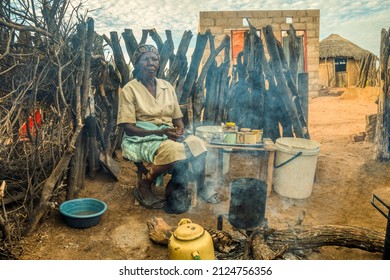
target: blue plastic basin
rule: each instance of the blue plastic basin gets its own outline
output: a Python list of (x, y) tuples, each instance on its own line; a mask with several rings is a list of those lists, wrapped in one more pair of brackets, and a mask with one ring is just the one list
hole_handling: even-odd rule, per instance
[(86, 228), (91, 227), (97, 225), (100, 221), (101, 217), (107, 209), (107, 204), (97, 199), (91, 198), (79, 198), (77, 199), (69, 200), (62, 203), (59, 209), (62, 216), (66, 224), (74, 228)]

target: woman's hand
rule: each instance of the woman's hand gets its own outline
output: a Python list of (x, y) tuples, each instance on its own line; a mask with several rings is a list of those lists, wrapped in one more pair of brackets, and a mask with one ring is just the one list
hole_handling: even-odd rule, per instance
[(179, 128), (165, 128), (164, 130), (163, 128), (163, 133), (168, 136), (168, 139), (178, 142), (183, 142), (184, 138), (185, 140), (184, 134), (184, 130)]

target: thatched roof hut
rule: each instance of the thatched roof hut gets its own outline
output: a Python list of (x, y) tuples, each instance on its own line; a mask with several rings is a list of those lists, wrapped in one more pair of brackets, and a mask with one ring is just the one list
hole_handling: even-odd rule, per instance
[(360, 47), (348, 40), (336, 34), (332, 34), (320, 42), (320, 59), (335, 58), (337, 57), (352, 58), (356, 60), (361, 60), (366, 54), (370, 54), (370, 52)]
[[(364, 87), (367, 83), (367, 75), (371, 75), (370, 73), (375, 72), (375, 62), (377, 58), (374, 54), (360, 47), (348, 40), (336, 34), (332, 34), (321, 41), (319, 45), (319, 72), (320, 84), (330, 87), (339, 87), (360, 86)], [(368, 71), (363, 71), (363, 65), (367, 65)]]

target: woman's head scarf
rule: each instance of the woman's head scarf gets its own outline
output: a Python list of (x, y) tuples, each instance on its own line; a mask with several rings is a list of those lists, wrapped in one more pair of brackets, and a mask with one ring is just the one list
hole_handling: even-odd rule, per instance
[(135, 65), (142, 54), (148, 52), (152, 52), (159, 56), (158, 50), (153, 45), (143, 44), (141, 45), (139, 45), (134, 52), (133, 57), (133, 62)]

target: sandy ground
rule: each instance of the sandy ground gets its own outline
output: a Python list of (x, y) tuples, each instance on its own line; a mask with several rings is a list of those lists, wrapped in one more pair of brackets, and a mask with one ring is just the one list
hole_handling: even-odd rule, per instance
[[(353, 142), (351, 136), (365, 130), (365, 115), (376, 113), (377, 107), (374, 101), (379, 91), (373, 88), (364, 90), (350, 89), (341, 96), (321, 96), (309, 100), (309, 129), (312, 140), (321, 143), (312, 195), (308, 198), (299, 200), (284, 197), (273, 191), (267, 198), (265, 215), (271, 228), (284, 229), (294, 224), (305, 213), (302, 225), (344, 225), (362, 227), (385, 233), (387, 220), (369, 203), (374, 193), (390, 204), (390, 163), (377, 163), (373, 159), (375, 145), (367, 141)], [(86, 229), (74, 229), (65, 225), (57, 211), (53, 211), (37, 231), (22, 241), (23, 249), (20, 259), (35, 260), (42, 259), (53, 260), (68, 259), (73, 260), (92, 259), (120, 260), (167, 259), (167, 247), (153, 243), (149, 238), (146, 220), (161, 216), (169, 225), (175, 225), (183, 218), (189, 218), (194, 222), (206, 228), (216, 228), (218, 215), (226, 216), (229, 210), (229, 185), (221, 185), (222, 202), (216, 205), (206, 204), (199, 199), (197, 207), (186, 213), (178, 215), (167, 215), (161, 210), (148, 210), (134, 204), (133, 190), (135, 179), (135, 169), (132, 163), (121, 160), (121, 175), (119, 183), (106, 174), (99, 174), (95, 180), (88, 180), (79, 197), (94, 197), (107, 202), (108, 209), (97, 226)], [(335, 259), (378, 260), (382, 258), (382, 253), (371, 253), (361, 250), (342, 247), (329, 246), (307, 253), (305, 259)]]

